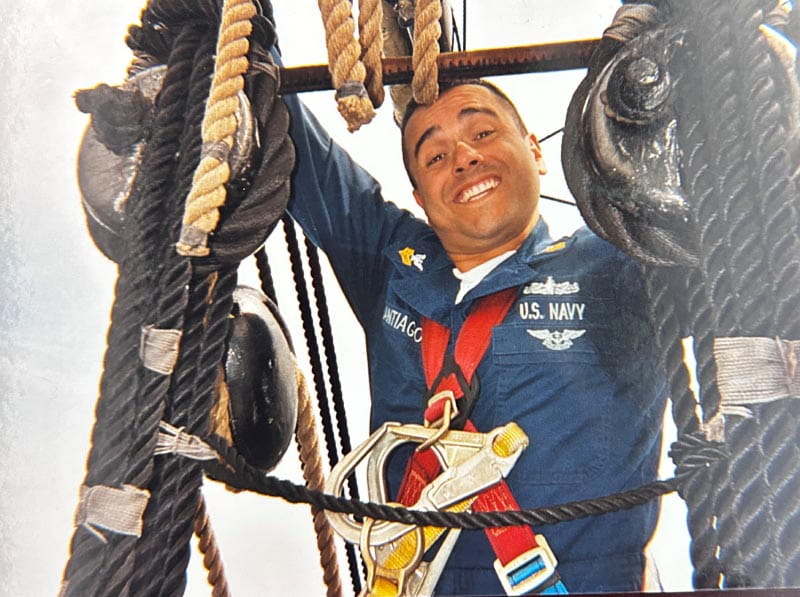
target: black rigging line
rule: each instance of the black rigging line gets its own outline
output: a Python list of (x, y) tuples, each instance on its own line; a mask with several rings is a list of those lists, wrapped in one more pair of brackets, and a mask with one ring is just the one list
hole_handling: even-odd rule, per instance
[(564, 127), (562, 127), (545, 136), (541, 139), (539, 139), (539, 143), (542, 143), (548, 140), (558, 134), (564, 132)]
[(463, 47), (462, 51), (466, 51), (467, 45), (467, 0), (463, 0), (462, 5), (462, 27), (463, 43)]
[(459, 28), (456, 22), (456, 17), (454, 9), (451, 6), (451, 17), (453, 29), (453, 39), (451, 40), (456, 50), (460, 52), (464, 51), (459, 33)]
[(564, 199), (563, 199), (540, 193), (540, 198), (576, 207), (576, 202)]
[[(573, 201), (563, 199), (540, 193), (540, 198), (546, 199), (552, 201), (576, 207), (576, 203)], [(564, 132), (564, 127), (562, 127), (546, 135), (541, 139), (540, 138), (539, 143), (542, 143), (552, 138), (558, 134)]]

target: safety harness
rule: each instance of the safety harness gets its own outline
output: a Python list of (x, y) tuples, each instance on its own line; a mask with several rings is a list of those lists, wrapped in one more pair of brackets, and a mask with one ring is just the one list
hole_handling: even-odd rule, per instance
[[(452, 428), (462, 428), (466, 431), (478, 432), (468, 417), (478, 395), (479, 382), (475, 372), (490, 344), (492, 328), (503, 320), (518, 294), (518, 288), (512, 287), (480, 299), (465, 321), (456, 339), (453, 352), (449, 354), (450, 328), (427, 318), (423, 318), (421, 350), (423, 367), (428, 391), (425, 402), (424, 425), (438, 427), (444, 432)], [(557, 561), (542, 535), (535, 534), (530, 526), (508, 526), (486, 529), (485, 533), (497, 557), (493, 566), (507, 595), (518, 595), (534, 593), (551, 594), (567, 594), (566, 590), (555, 568)], [(398, 494), (398, 501), (405, 505), (415, 504), (423, 489), (442, 471), (433, 450), (423, 444), (410, 458)], [(506, 482), (502, 481), (483, 492), (470, 504), (473, 511), (483, 512), (490, 511), (519, 510), (519, 506)]]

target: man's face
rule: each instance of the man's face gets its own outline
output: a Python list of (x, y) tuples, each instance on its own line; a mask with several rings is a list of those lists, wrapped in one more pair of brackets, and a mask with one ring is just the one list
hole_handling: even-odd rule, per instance
[(460, 258), (470, 267), (508, 250), (517, 248), (532, 229), (538, 217), (539, 175), (547, 172), (535, 136), (521, 132), (508, 105), (490, 90), (478, 85), (461, 85), (448, 90), (431, 105), (418, 108), (408, 121), (403, 140), (407, 154), (409, 170), (416, 184), (414, 196), (446, 250), (462, 270)]

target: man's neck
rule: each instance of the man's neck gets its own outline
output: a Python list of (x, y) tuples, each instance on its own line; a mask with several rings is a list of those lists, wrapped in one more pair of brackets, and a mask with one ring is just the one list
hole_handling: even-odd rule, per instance
[(504, 245), (496, 250), (479, 254), (471, 255), (450, 255), (457, 270), (463, 273), (467, 272), (501, 255), (518, 250), (521, 242), (512, 244)]
[(516, 251), (525, 241), (531, 233), (539, 219), (537, 214), (523, 232), (517, 236), (500, 245), (495, 246), (490, 249), (473, 253), (459, 253), (447, 251), (456, 268), (461, 272), (466, 272), (498, 256), (506, 253), (510, 251)]

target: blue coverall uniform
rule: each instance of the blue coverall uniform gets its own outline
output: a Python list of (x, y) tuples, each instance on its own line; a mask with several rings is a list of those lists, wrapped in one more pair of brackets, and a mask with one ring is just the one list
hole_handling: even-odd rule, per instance
[[(338, 147), (296, 97), (288, 97), (297, 162), (289, 211), (315, 245), (325, 252), (366, 337), (372, 405), (371, 429), (387, 421), (422, 423), (425, 386), (420, 354), (421, 322), (423, 315), (451, 328), (451, 344), (476, 299), (512, 286), (522, 289), (503, 322), (493, 330), (490, 346), (477, 370), (481, 390), (470, 419), (483, 432), (513, 420), (523, 427), (531, 440), (507, 480), (523, 510), (605, 495), (653, 481), (656, 477), (665, 394), (646, 312), (642, 283), (635, 263), (615, 248), (583, 228), (563, 242), (554, 242), (541, 219), (519, 250), (490, 273), (456, 305), (454, 300), (458, 287), (452, 262), (428, 224), (382, 199), (379, 184)], [(658, 512), (656, 501), (635, 509), (534, 529), (544, 534), (559, 561), (558, 569), (569, 591), (616, 591), (641, 589), (644, 564), (643, 548), (653, 532)], [(437, 586), (437, 595), (504, 594), (492, 565), (495, 558), (483, 531), (464, 531)], [(389, 484), (397, 488), (405, 462), (392, 462)]]

